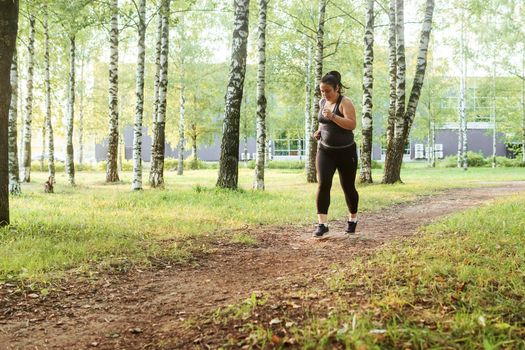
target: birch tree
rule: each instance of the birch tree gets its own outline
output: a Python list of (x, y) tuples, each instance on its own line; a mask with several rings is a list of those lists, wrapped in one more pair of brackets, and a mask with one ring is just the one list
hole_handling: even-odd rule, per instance
[(405, 145), (407, 141), (415, 116), (418, 102), (423, 84), (427, 62), (427, 54), (432, 24), (432, 20), (434, 8), (434, 0), (427, 0), (426, 3), (425, 15), (421, 32), (417, 62), (416, 67), (416, 71), (408, 103), (405, 109), (405, 74), (406, 70), (405, 59), (404, 34), (404, 0), (396, 0), (396, 111), (396, 122), (394, 140), (392, 147), (388, 149), (386, 154), (383, 182), (390, 184), (401, 181), (400, 174)]
[(26, 96), (23, 135), (23, 152), (22, 182), (30, 182), (31, 162), (31, 140), (32, 132), (31, 128), (32, 124), (33, 102), (33, 83), (34, 61), (35, 51), (34, 53), (36, 26), (36, 21), (34, 13), (29, 13), (29, 35), (27, 49), (28, 47), (28, 58), (26, 88)]
[(373, 68), (374, 54), (373, 50), (374, 36), (374, 0), (368, 0), (366, 23), (364, 39), (364, 47), (363, 82), (363, 100), (362, 123), (362, 134), (361, 157), (360, 180), (363, 183), (372, 183), (372, 164), (373, 122), (372, 112), (373, 104), (372, 100), (373, 84)]
[(184, 147), (185, 139), (184, 135), (185, 131), (185, 108), (184, 85), (184, 77), (181, 78), (182, 85), (180, 89), (180, 96), (179, 109), (180, 113), (179, 118), (179, 135), (178, 154), (177, 175), (183, 175)]
[(223, 127), (223, 135), (221, 145), (221, 150), (219, 172), (217, 186), (223, 188), (236, 189), (238, 182), (239, 139), (240, 112), (246, 69), (247, 46), (249, 25), (249, 0), (234, 0), (234, 24), (232, 48), (229, 81), (226, 94), (225, 109), (225, 117)]
[[(314, 84), (315, 90), (313, 103), (314, 107), (314, 112), (311, 121), (311, 131), (317, 130), (318, 126), (319, 102), (321, 98), (321, 94), (319, 86), (322, 77), (324, 44), (324, 33), (325, 17), (327, 1), (325, 0), (319, 0), (319, 17), (316, 38), (315, 73)], [(310, 136), (308, 146), (308, 171), (306, 175), (308, 183), (313, 183), (317, 182), (316, 164), (317, 142), (313, 137)]]
[(387, 142), (386, 149), (392, 151), (394, 148), (394, 142), (396, 122), (396, 90), (397, 78), (396, 73), (397, 69), (396, 56), (396, 45), (397, 41), (396, 30), (396, 0), (389, 0), (389, 24), (388, 39), (389, 53), (388, 57), (389, 65), (389, 104), (388, 115), (387, 138)]
[(254, 189), (260, 190), (264, 190), (264, 172), (266, 148), (266, 112), (267, 102), (265, 94), (266, 66), (266, 27), (267, 7), (269, 0), (259, 0), (258, 46), (258, 61), (257, 84), (257, 115), (256, 120), (257, 138), (257, 145), (256, 160)]
[(45, 78), (45, 126), (47, 138), (48, 162), (48, 177), (53, 184), (55, 181), (55, 173), (54, 150), (54, 138), (51, 114), (51, 94), (50, 71), (49, 37), (48, 18), (47, 7), (44, 14), (44, 52)]
[(112, 0), (111, 5), (111, 10), (112, 14), (111, 18), (110, 41), (109, 85), (109, 124), (108, 147), (107, 159), (106, 182), (117, 182), (119, 179), (117, 164), (119, 136), (119, 131), (118, 127), (119, 123), (118, 98), (118, 72), (119, 50), (118, 6), (118, 0)]
[(305, 66), (305, 106), (304, 113), (305, 135), (304, 141), (305, 149), (305, 169), (306, 173), (310, 172), (309, 168), (312, 164), (308, 161), (309, 157), (309, 153), (310, 149), (309, 144), (311, 142), (313, 131), (311, 126), (312, 120), (311, 106), (312, 102), (311, 89), (312, 88), (311, 81), (311, 74), (313, 57), (312, 51), (312, 47), (310, 39), (305, 34), (305, 40), (307, 47), (307, 58)]
[(169, 41), (169, 27), (170, 5), (170, 0), (163, 0), (161, 10), (162, 32), (161, 42), (160, 63), (158, 95), (158, 108), (153, 127), (154, 135), (153, 139), (155, 144), (152, 147), (152, 156), (150, 178), (150, 185), (153, 187), (162, 187), (164, 184), (163, 174), (164, 170), (165, 132), (165, 123), (167, 103), (168, 67)]
[[(156, 133), (157, 118), (159, 106), (159, 92), (160, 78), (161, 66), (160, 61), (162, 41), (162, 32), (163, 26), (162, 17), (162, 13), (163, 12), (159, 11), (158, 16), (156, 33), (157, 33), (156, 45), (155, 50), (155, 66), (154, 89), (153, 98), (154, 102), (152, 124), (151, 132), (152, 136), (151, 158), (151, 162), (152, 168), (154, 163), (154, 155), (157, 154), (157, 142), (156, 138), (157, 132)], [(149, 176), (149, 183), (152, 184), (153, 183), (154, 173), (151, 168)], [(162, 6), (162, 0), (161, 1), (161, 8)]]
[(144, 104), (144, 86), (145, 64), (145, 45), (146, 23), (146, 0), (139, 0), (138, 11), (138, 49), (136, 75), (136, 93), (135, 116), (134, 128), (133, 149), (133, 171), (132, 190), (142, 190), (142, 131)]
[(8, 169), (9, 165), (8, 154), (8, 127), (9, 113), (11, 98), (11, 85), (10, 76), (14, 50), (15, 50), (18, 24), (18, 0), (2, 1), (2, 11), (0, 11), (0, 43), (0, 226), (9, 225), (10, 221), (9, 214), (9, 193), (8, 188), (9, 180)]
[(464, 8), (462, 11), (461, 23), (460, 44), (461, 74), (460, 79), (459, 113), (458, 144), (458, 155), (457, 164), (458, 168), (468, 169), (467, 150), (467, 126), (466, 103), (466, 94), (467, 72), (467, 57), (465, 47), (465, 30), (464, 26), (465, 18)]
[(18, 95), (18, 64), (16, 46), (15, 44), (10, 74), (11, 88), (12, 92), (8, 119), (8, 138), (9, 184), (9, 193), (13, 195), (18, 195), (21, 193), (19, 173), (18, 151), (17, 142)]

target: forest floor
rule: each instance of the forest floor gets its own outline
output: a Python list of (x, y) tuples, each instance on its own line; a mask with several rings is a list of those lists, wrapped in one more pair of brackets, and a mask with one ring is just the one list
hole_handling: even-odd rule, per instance
[[(480, 188), (452, 189), (436, 195), (420, 197), (415, 201), (360, 215), (357, 235), (344, 235), (345, 219), (330, 223), (330, 233), (321, 239), (312, 238), (313, 227), (304, 225), (284, 226), (252, 226), (241, 229), (256, 239), (250, 244), (236, 244), (229, 240), (214, 240), (207, 249), (195, 256), (189, 263), (175, 264), (160, 261), (152, 268), (132, 267), (124, 272), (95, 272), (89, 276), (72, 274), (42, 291), (21, 290), (16, 284), (0, 284), (0, 349), (163, 349), (218, 348), (228, 341), (234, 348), (249, 347), (246, 330), (234, 322), (216, 322), (221, 316), (220, 310), (234, 310), (232, 305), (242, 308), (246, 300), (265, 300), (270, 304), (260, 310), (257, 318), (264, 324), (282, 322), (278, 318), (282, 309), (287, 309), (299, 319), (305, 315), (326, 314), (326, 309), (330, 304), (330, 293), (322, 290), (326, 278), (338, 266), (350, 266), (377, 254), (385, 243), (395, 240), (405, 240), (417, 234), (420, 227), (449, 214), (487, 203), (496, 198), (525, 191), (525, 181), (492, 183)], [(271, 342), (261, 347), (271, 347), (275, 344)]]

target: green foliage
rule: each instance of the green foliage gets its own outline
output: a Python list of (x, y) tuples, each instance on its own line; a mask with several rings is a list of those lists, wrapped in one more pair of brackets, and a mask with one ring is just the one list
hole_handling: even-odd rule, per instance
[[(32, 161), (31, 164), (31, 171), (33, 172), (38, 171), (42, 171), (41, 167), (42, 163), (39, 161)], [(58, 172), (64, 172), (65, 170), (65, 164), (62, 162), (55, 162), (55, 171)], [(48, 164), (47, 160), (44, 160), (44, 169), (46, 172), (48, 168)]]
[[(304, 161), (292, 161), (275, 160), (271, 161), (268, 161), (266, 168), (271, 169), (304, 169), (305, 165)], [(250, 169), (255, 169), (256, 164), (255, 160), (251, 160), (246, 163), (246, 167)]]
[[(492, 157), (483, 158), (483, 154), (469, 151), (467, 153), (469, 167), (490, 167), (492, 163)], [(525, 166), (520, 159), (510, 159), (505, 157), (497, 156), (496, 159), (496, 165), (499, 167), (521, 167)], [(452, 168), (457, 167), (457, 156), (453, 155), (449, 155), (439, 162), (439, 165), (448, 168)]]
[(510, 159), (505, 157), (497, 156), (496, 159), (496, 166), (501, 167), (525, 167), (525, 164), (520, 160), (522, 159)]

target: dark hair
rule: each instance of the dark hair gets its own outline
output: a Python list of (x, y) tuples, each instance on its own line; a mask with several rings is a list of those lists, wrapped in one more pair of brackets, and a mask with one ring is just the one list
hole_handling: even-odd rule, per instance
[(343, 93), (343, 88), (347, 88), (341, 82), (341, 74), (337, 71), (331, 71), (327, 73), (322, 77), (321, 82), (322, 83), (328, 84), (332, 86), (336, 92)]

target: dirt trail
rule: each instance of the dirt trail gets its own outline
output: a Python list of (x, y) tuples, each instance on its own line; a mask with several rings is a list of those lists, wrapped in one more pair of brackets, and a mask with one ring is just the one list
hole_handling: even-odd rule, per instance
[(525, 181), (519, 182), (499, 183), (493, 187), (450, 190), (439, 195), (422, 197), (414, 202), (394, 206), (382, 211), (360, 215), (359, 234), (350, 236), (344, 234), (345, 220), (331, 223), (329, 236), (320, 240), (311, 237), (312, 226), (294, 226), (250, 227), (251, 232), (260, 242), (253, 248), (222, 242), (213, 251), (198, 257), (196, 263), (183, 266), (165, 266), (161, 268), (143, 271), (135, 269), (125, 274), (97, 276), (91, 280), (73, 279), (45, 297), (27, 294), (23, 295), (13, 293), (14, 285), (0, 285), (0, 349), (132, 349), (205, 347), (193, 340), (206, 330), (188, 329), (185, 322), (188, 318), (208, 313), (219, 307), (245, 300), (254, 291), (273, 293), (309, 285), (314, 277), (329, 271), (333, 264), (346, 263), (357, 257), (370, 256), (387, 240), (407, 238), (417, 232), (417, 228), (430, 222), (434, 219), (457, 211), (482, 204), (492, 199), (525, 191)]

